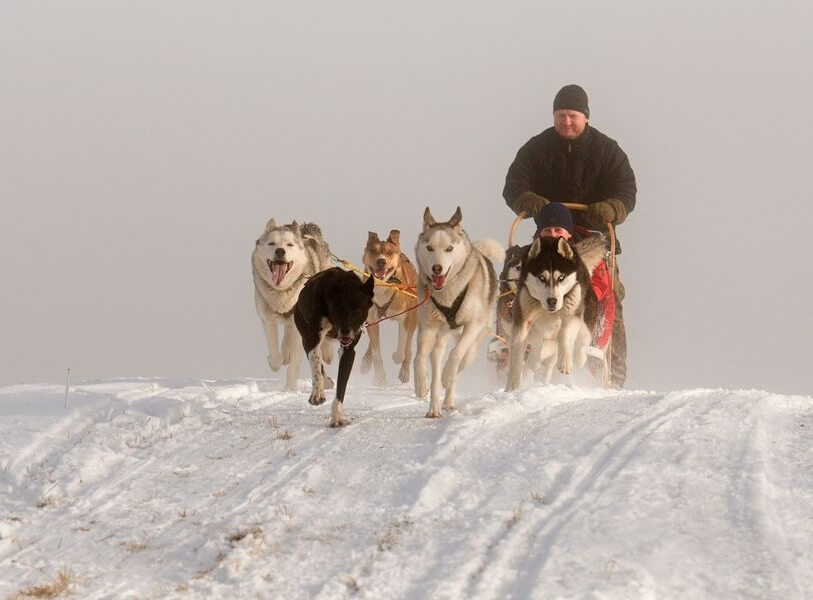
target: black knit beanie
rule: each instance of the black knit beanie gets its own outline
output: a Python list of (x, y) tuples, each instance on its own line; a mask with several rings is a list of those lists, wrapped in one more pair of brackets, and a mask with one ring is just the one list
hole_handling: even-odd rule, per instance
[(584, 89), (576, 84), (570, 84), (565, 86), (556, 94), (553, 105), (553, 111), (562, 109), (579, 111), (583, 113), (589, 119), (588, 97)]
[(538, 230), (550, 227), (560, 227), (565, 229), (572, 235), (574, 232), (574, 226), (572, 216), (570, 210), (565, 206), (558, 202), (548, 202), (536, 216), (535, 220)]

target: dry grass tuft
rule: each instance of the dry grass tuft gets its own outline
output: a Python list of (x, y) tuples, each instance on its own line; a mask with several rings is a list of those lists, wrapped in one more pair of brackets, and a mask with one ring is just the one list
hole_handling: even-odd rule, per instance
[(60, 502), (60, 497), (53, 495), (46, 495), (38, 499), (36, 506), (38, 508), (53, 508), (58, 506)]
[(379, 537), (377, 541), (377, 544), (379, 551), (383, 552), (392, 550), (395, 546), (399, 544), (403, 533), (407, 529), (414, 523), (409, 516), (405, 516), (392, 524), (385, 534)]
[(32, 586), (21, 590), (11, 597), (14, 600), (22, 598), (54, 598), (59, 596), (68, 591), (69, 586), (73, 583), (74, 577), (72, 573), (68, 571), (60, 570), (57, 574), (49, 583)]
[(139, 552), (147, 548), (147, 543), (143, 542), (122, 542), (121, 546), (125, 548), (128, 552), (133, 553)]
[(355, 595), (360, 591), (360, 587), (358, 583), (354, 577), (348, 576), (345, 581), (345, 584), (350, 595)]
[(516, 525), (520, 520), (523, 514), (524, 504), (520, 502), (520, 505), (516, 508), (511, 516), (505, 521), (506, 525), (509, 529)]
[(250, 534), (253, 538), (257, 539), (261, 537), (263, 533), (261, 527), (255, 526), (248, 530), (239, 530), (226, 538), (231, 544), (235, 544), (245, 538)]
[(278, 432), (276, 436), (276, 439), (281, 440), (287, 440), (285, 441), (292, 439), (293, 436), (286, 430), (287, 431)]

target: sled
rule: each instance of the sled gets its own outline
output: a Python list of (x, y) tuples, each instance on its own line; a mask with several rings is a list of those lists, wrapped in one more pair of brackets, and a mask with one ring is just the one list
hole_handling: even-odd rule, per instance
[[(609, 387), (611, 380), (611, 367), (610, 360), (612, 349), (612, 330), (615, 317), (615, 262), (616, 240), (613, 224), (607, 223), (607, 236), (609, 245), (607, 258), (592, 272), (592, 284), (598, 300), (598, 315), (592, 335), (592, 344), (587, 348), (588, 360), (587, 367), (594, 379), (599, 379), (605, 387)], [(508, 365), (508, 351), (507, 342), (501, 329), (501, 315), (497, 314), (497, 337), (489, 346), (489, 359), (495, 362), (498, 373), (506, 372)], [(511, 224), (508, 240), (508, 247), (513, 246), (516, 232), (519, 225), (527, 216), (524, 212), (520, 212)], [(576, 226), (576, 233), (582, 238), (602, 233)], [(563, 203), (571, 211), (587, 211), (587, 204)]]

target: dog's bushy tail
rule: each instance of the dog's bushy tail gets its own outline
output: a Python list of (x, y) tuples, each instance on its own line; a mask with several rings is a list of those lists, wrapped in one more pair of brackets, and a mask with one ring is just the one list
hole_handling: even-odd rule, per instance
[(473, 242), (473, 246), (487, 258), (493, 262), (503, 262), (505, 259), (505, 249), (497, 240), (487, 239)]
[(313, 223), (307, 222), (300, 225), (300, 235), (304, 238), (308, 238), (308, 237), (322, 241), (321, 240), (323, 239), (321, 230), (319, 226)]

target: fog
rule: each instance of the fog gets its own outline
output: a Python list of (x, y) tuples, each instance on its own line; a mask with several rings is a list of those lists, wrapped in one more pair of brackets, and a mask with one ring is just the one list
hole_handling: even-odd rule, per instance
[(808, 2), (513, 2), (12, 2), (0, 0), (0, 282), (0, 384), (64, 381), (67, 368), (77, 379), (123, 376), (269, 377), (264, 339), (254, 305), (249, 255), (268, 218), (317, 222), (334, 252), (358, 262), (368, 230), (401, 229), (403, 243), (411, 256), (425, 206), (444, 219), (460, 204), (470, 237), (506, 241), (512, 217), (501, 196), (506, 170), (523, 142), (552, 124), (552, 98), (563, 84), (580, 83), (589, 93), (592, 125), (620, 142), (637, 173), (638, 205), (618, 231), (624, 250), (618, 261), (628, 294), (624, 305), (629, 347), (627, 387), (659, 390), (697, 387), (760, 388), (779, 393), (811, 394), (809, 302), (813, 216), (809, 108), (813, 103), (813, 9)]

